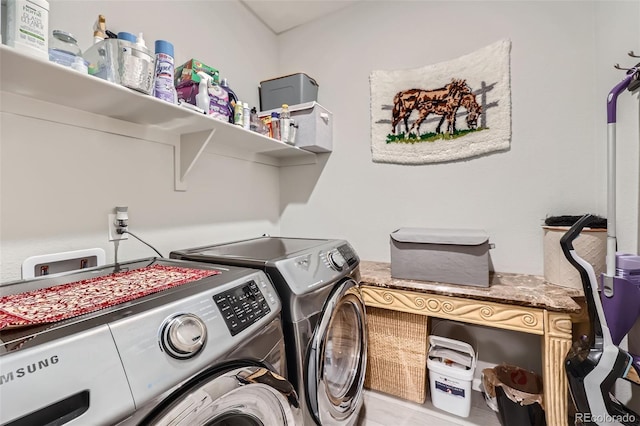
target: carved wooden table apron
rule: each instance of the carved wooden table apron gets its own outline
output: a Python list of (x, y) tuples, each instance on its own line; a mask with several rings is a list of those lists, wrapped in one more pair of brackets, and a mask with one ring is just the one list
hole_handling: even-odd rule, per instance
[[(580, 307), (573, 298), (582, 298), (582, 290), (551, 285), (538, 276), (498, 273), (492, 274), (490, 287), (486, 288), (417, 281), (403, 280), (391, 278), (389, 264), (363, 261), (360, 266), (363, 298), (367, 307), (375, 308), (439, 318), (540, 335), (542, 339), (542, 361), (544, 388), (544, 400), (546, 417), (548, 426), (562, 426), (568, 424), (568, 389), (564, 366), (564, 359), (572, 344), (572, 322), (582, 321)], [(375, 338), (370, 344), (370, 353), (375, 353)], [(384, 374), (384, 371), (367, 371), (371, 374)], [(368, 379), (368, 383), (381, 383), (381, 381)], [(371, 319), (375, 322), (375, 315)]]

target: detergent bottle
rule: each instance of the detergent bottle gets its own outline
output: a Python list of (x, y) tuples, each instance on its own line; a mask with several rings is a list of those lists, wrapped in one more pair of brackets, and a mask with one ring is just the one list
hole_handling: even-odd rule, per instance
[(200, 78), (198, 93), (196, 96), (196, 106), (204, 111), (206, 115), (210, 114), (210, 97), (208, 88), (209, 86), (210, 76), (200, 70), (197, 74)]
[(238, 101), (238, 98), (234, 91), (229, 87), (227, 78), (223, 78), (220, 83), (220, 87), (222, 87), (228, 94), (228, 108), (230, 112), (230, 116), (229, 121), (230, 123), (235, 124), (235, 116), (234, 118), (235, 110), (235, 106)]

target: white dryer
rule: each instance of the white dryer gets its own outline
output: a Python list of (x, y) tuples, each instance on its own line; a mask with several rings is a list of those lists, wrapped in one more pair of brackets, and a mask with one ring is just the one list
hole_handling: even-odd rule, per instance
[(0, 297), (113, 274), (115, 270), (135, 270), (153, 265), (165, 265), (189, 268), (219, 270), (221, 274), (200, 279), (107, 308), (51, 324), (0, 330), (0, 424), (13, 426), (42, 424), (71, 425), (222, 425), (231, 424), (254, 425), (302, 425), (300, 404), (293, 386), (283, 378), (285, 363), (280, 300), (263, 271), (171, 260), (147, 259), (25, 281), (18, 281), (0, 286)]
[(363, 402), (363, 390), (367, 357), (367, 337), (365, 308), (359, 288), (359, 258), (349, 243), (343, 240), (266, 237), (171, 252), (170, 256), (174, 258), (263, 269), (272, 281), (283, 303), (283, 316), (288, 365), (288, 379), (295, 385), (302, 404), (305, 426), (317, 424), (323, 426), (355, 424)]

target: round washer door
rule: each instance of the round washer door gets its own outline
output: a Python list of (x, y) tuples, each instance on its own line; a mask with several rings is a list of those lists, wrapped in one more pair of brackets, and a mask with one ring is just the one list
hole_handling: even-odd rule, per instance
[(184, 392), (159, 413), (144, 421), (144, 425), (201, 426), (241, 426), (302, 425), (301, 413), (296, 393), (292, 385), (283, 378), (265, 368), (259, 367), (242, 367), (214, 376), (193, 386)]
[(340, 284), (329, 299), (314, 334), (307, 362), (308, 373), (307, 390), (308, 402), (317, 422), (324, 426), (349, 424), (353, 423), (363, 402), (363, 390), (367, 358), (367, 335), (365, 309), (358, 285), (355, 281), (348, 279)]

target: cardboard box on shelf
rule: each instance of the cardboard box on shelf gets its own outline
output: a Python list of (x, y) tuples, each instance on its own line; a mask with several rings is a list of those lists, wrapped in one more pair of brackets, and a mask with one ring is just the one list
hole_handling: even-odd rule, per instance
[(176, 68), (175, 73), (175, 86), (179, 87), (187, 82), (192, 81), (196, 83), (200, 83), (200, 78), (196, 73), (200, 71), (204, 72), (212, 77), (212, 81), (217, 84), (219, 83), (219, 71), (216, 69), (207, 65), (196, 59), (190, 59), (190, 60)]

